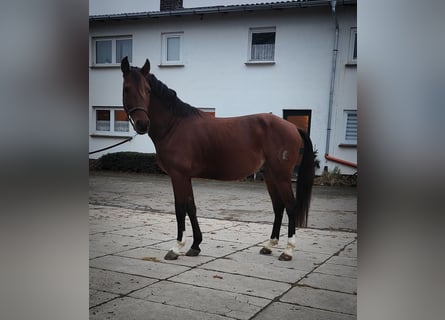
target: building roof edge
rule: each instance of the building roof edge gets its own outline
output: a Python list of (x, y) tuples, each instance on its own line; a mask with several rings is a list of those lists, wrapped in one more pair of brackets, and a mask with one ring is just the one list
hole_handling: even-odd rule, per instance
[[(91, 22), (133, 20), (139, 20), (153, 18), (158, 18), (175, 16), (198, 15), (223, 13), (238, 12), (245, 12), (267, 10), (273, 10), (295, 8), (303, 8), (330, 5), (331, 0), (297, 0), (295, 1), (286, 1), (263, 3), (220, 6), (185, 8), (175, 10), (167, 11), (138, 12), (132, 13), (109, 14), (99, 15), (89, 15), (89, 21)], [(355, 0), (337, 0), (337, 5), (352, 5), (358, 2)]]

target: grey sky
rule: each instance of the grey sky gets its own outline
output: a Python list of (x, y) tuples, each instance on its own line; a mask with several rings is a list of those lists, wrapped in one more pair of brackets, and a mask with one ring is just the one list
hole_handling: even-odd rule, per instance
[[(154, 11), (159, 10), (159, 0), (124, 0), (126, 1), (118, 0), (89, 0), (89, 14), (92, 15), (106, 14), (127, 13)], [(277, 2), (275, 1), (247, 0), (183, 0), (183, 5), (185, 8), (196, 7), (209, 6), (224, 5), (243, 4), (267, 2)]]

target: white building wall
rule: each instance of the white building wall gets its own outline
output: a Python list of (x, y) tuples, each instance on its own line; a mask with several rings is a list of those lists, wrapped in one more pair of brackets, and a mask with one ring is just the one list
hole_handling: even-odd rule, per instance
[[(338, 18), (340, 31), (338, 53), (333, 105), (332, 122), (332, 129), (329, 154), (334, 157), (354, 163), (357, 163), (357, 147), (342, 147), (344, 140), (345, 117), (344, 110), (357, 110), (357, 65), (348, 65), (348, 61), (350, 41), (350, 33), (352, 27), (357, 27), (357, 22), (355, 8), (342, 8), (342, 10), (338, 10)], [(357, 172), (357, 168), (353, 168), (337, 163), (329, 162), (325, 162), (330, 171), (336, 166), (340, 169), (341, 173), (350, 174)]]
[[(181, 99), (197, 107), (211, 107), (216, 109), (216, 116), (221, 117), (270, 112), (282, 117), (284, 109), (312, 109), (311, 136), (316, 149), (318, 149), (322, 167), (326, 164), (331, 169), (337, 164), (325, 163), (323, 155), (325, 150), (334, 27), (329, 7), (300, 10), (268, 11), (245, 13), (231, 13), (227, 15), (205, 15), (202, 20), (197, 16), (171, 17), (132, 22), (100, 23), (91, 28), (90, 36), (121, 35), (131, 34), (133, 38), (133, 65), (141, 66), (147, 57), (151, 63), (151, 72), (176, 92)], [(337, 80), (336, 93), (333, 114), (333, 124), (335, 128), (331, 142), (333, 155), (356, 163), (356, 150), (336, 150), (341, 136), (343, 107), (356, 108), (355, 70), (347, 70), (340, 60), (347, 57), (347, 51), (343, 52), (349, 45), (349, 31), (340, 38), (340, 47)], [(90, 106), (121, 105), (122, 76), (119, 68), (90, 68)], [(276, 27), (275, 65), (247, 65), (249, 27)], [(161, 32), (183, 32), (184, 67), (160, 67), (161, 57)], [(138, 136), (130, 142), (105, 152), (129, 151), (156, 152), (148, 136)], [(118, 139), (90, 137), (90, 150), (95, 150), (122, 140)], [(355, 25), (355, 10), (341, 17), (342, 31)], [(89, 157), (96, 158), (104, 153), (98, 153)], [(343, 173), (348, 173), (346, 168), (341, 167)]]

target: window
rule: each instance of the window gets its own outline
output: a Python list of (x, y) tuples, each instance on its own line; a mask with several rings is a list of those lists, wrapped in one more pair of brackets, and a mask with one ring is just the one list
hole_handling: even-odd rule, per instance
[(116, 108), (94, 107), (95, 127), (95, 132), (98, 134), (112, 135), (116, 133), (120, 135), (130, 133), (130, 127), (129, 123), (128, 118), (124, 110), (120, 108)]
[(357, 28), (351, 28), (350, 36), (349, 53), (348, 60), (348, 64), (357, 64)]
[(344, 143), (347, 144), (357, 144), (357, 131), (358, 125), (357, 114), (357, 110), (345, 110), (344, 113), (345, 130), (344, 131)]
[(271, 28), (251, 28), (249, 32), (249, 45), (248, 62), (274, 62), (275, 52), (275, 35), (276, 37), (275, 27)]
[(162, 58), (161, 65), (179, 66), (183, 65), (182, 53), (183, 49), (182, 50), (183, 42), (183, 33), (162, 33)]
[(115, 65), (120, 64), (121, 60), (126, 56), (128, 56), (129, 61), (132, 62), (132, 38), (127, 36), (128, 37), (109, 37), (93, 38), (93, 65), (98, 66), (111, 65)]
[(111, 111), (109, 110), (96, 110), (96, 131), (110, 131), (110, 123), (111, 125), (110, 119), (110, 115)]

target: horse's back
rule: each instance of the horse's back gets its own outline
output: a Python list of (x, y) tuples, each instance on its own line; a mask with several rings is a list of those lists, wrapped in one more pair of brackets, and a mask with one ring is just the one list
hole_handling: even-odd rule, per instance
[(273, 166), (284, 165), (286, 173), (294, 166), (298, 156), (299, 145), (301, 139), (295, 126), (289, 122), (271, 114), (265, 113), (235, 117), (220, 118), (208, 117), (196, 117), (185, 123), (177, 131), (177, 137), (174, 137), (176, 147), (165, 150), (163, 158), (169, 157), (163, 163), (174, 161), (170, 166), (180, 171), (189, 173), (191, 177), (211, 178), (225, 180), (234, 180), (241, 179), (259, 170), (265, 162)]

